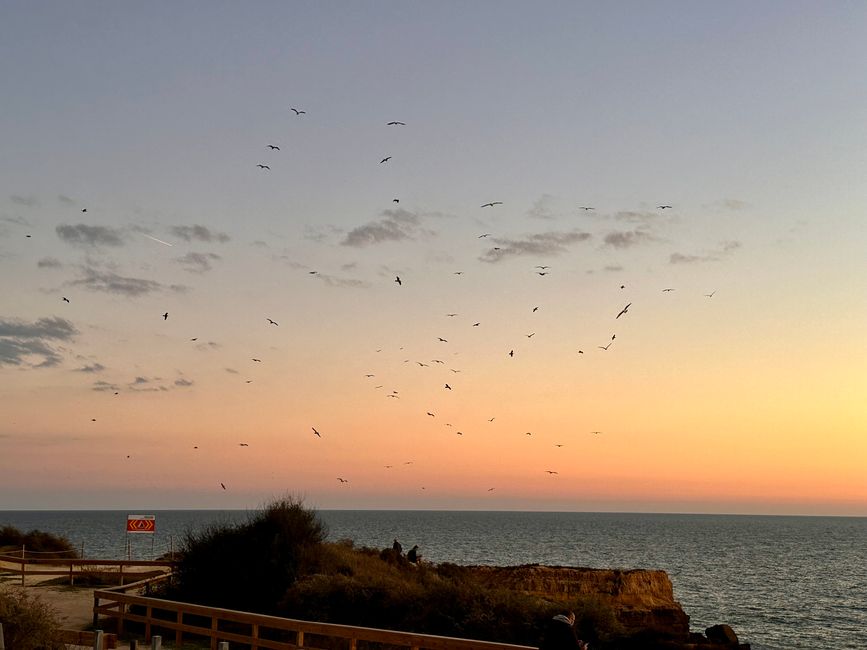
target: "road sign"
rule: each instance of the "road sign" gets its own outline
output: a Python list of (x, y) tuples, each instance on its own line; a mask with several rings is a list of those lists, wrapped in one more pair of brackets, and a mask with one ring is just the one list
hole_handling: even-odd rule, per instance
[(155, 534), (155, 515), (128, 515), (126, 533), (142, 533)]

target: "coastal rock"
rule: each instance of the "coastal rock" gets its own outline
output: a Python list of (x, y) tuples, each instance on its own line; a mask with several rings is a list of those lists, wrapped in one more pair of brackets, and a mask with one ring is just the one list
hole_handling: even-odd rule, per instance
[(736, 634), (731, 627), (725, 624), (720, 624), (706, 628), (705, 635), (709, 641), (718, 644), (738, 646), (739, 644), (739, 640)]
[(689, 617), (674, 598), (673, 587), (668, 575), (663, 570), (627, 570), (523, 565), (510, 567), (476, 566), (471, 568), (477, 579), (491, 587), (505, 588), (557, 602), (574, 601), (583, 597), (594, 597), (609, 605), (628, 635), (643, 634), (651, 631), (674, 642), (685, 643), (689, 641)]

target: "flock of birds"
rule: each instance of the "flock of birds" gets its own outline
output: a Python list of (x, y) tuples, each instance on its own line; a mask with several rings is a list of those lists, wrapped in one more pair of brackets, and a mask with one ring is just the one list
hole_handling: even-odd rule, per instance
[[(613, 317), (614, 322), (629, 315), (633, 302), (627, 302)], [(551, 266), (538, 264), (533, 270), (538, 276), (543, 277), (549, 275)], [(503, 200), (482, 202), (479, 209), (493, 209), (503, 205)], [(600, 351), (607, 352), (615, 342), (616, 334), (612, 334), (606, 344), (596, 346)], [(446, 362), (441, 359), (434, 359), (427, 363), (420, 361), (414, 361), (421, 368), (430, 367), (430, 363), (444, 366)], [(264, 146), (271, 152), (279, 152), (282, 148), (277, 144), (270, 143)], [(385, 123), (390, 127), (405, 127), (407, 123), (395, 120)], [(346, 486), (350, 485), (350, 480), (344, 476), (336, 476), (339, 485)], [(296, 117), (306, 116), (306, 111), (293, 107), (289, 107)], [(256, 167), (265, 172), (271, 172), (271, 164), (257, 163)], [(263, 317), (268, 326), (279, 327), (279, 323), (270, 317)], [(386, 397), (393, 399), (400, 399), (400, 392), (396, 390), (386, 393)], [(403, 287), (405, 281), (397, 274), (392, 282), (399, 287)], [(312, 435), (320, 439), (324, 436), (315, 426), (311, 426)], [(597, 209), (593, 206), (578, 206), (577, 209), (587, 213)], [(512, 348), (503, 352), (511, 359), (515, 359), (516, 349)], [(544, 472), (551, 477), (559, 474), (558, 470), (545, 468)], [(672, 209), (673, 205), (661, 204), (655, 208), (662, 211)], [(381, 157), (379, 164), (385, 164), (392, 160), (392, 155)], [(443, 390), (454, 391), (453, 386), (448, 382), (443, 382)], [(486, 232), (477, 236), (478, 240), (492, 237), (492, 233)], [(436, 418), (436, 413), (431, 410), (425, 410), (425, 417)], [(170, 313), (166, 311), (160, 315), (164, 322), (168, 321)], [(437, 336), (437, 343), (448, 344), (448, 339)], [(253, 363), (263, 363), (262, 357), (250, 357)], [(371, 379), (376, 378), (376, 373), (367, 373), (364, 378)], [(451, 319), (459, 315), (450, 311), (445, 315)], [(534, 338), (536, 331), (524, 334), (529, 339)], [(157, 238), (147, 235), (156, 242), (171, 245)], [(539, 305), (531, 307), (531, 313), (535, 313), (540, 309)], [(222, 481), (219, 486), (224, 490), (228, 490), (226, 482)], [(71, 304), (70, 298), (62, 296), (63, 303)], [(448, 368), (453, 374), (461, 373), (460, 369)], [(601, 435), (602, 431), (595, 430), (588, 432), (593, 435)], [(704, 295), (708, 298), (713, 298), (716, 290)], [(665, 287), (662, 292), (672, 292), (675, 288)], [(464, 432), (460, 430), (453, 430), (456, 435), (463, 436)], [(454, 429), (454, 424), (446, 422), (444, 426)], [(471, 327), (479, 327), (482, 322), (473, 322)], [(240, 442), (239, 447), (249, 447), (248, 443)], [(377, 384), (375, 389), (384, 389), (384, 384)], [(492, 424), (496, 418), (491, 416), (487, 421)], [(386, 464), (385, 469), (392, 469), (394, 464)], [(555, 443), (555, 447), (562, 448), (564, 443)], [(462, 275), (464, 271), (454, 271), (455, 275)], [(493, 492), (496, 487), (489, 487), (486, 491)], [(585, 354), (584, 349), (578, 349), (578, 354)], [(410, 465), (414, 461), (405, 461), (404, 465)], [(393, 202), (398, 203), (400, 198), (393, 198)], [(245, 379), (246, 383), (252, 383), (252, 379)], [(532, 432), (527, 431), (526, 436), (532, 436)], [(80, 211), (85, 214), (88, 210), (84, 208)], [(411, 359), (405, 359), (403, 363), (409, 363)], [(307, 271), (315, 275), (318, 271)], [(625, 289), (626, 285), (620, 285), (620, 289)], [(194, 337), (191, 341), (197, 341), (199, 337)], [(96, 422), (96, 418), (92, 418), (92, 422)], [(118, 396), (119, 391), (113, 393)], [(499, 250), (496, 246), (493, 251)]]

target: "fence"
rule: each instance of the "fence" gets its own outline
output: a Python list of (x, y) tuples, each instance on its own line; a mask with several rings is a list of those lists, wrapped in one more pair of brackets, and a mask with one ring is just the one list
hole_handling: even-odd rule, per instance
[(135, 590), (148, 590), (155, 583), (171, 576), (163, 576), (109, 589), (94, 591), (94, 628), (98, 627), (100, 615), (116, 620), (117, 635), (122, 636), (128, 623), (143, 625), (145, 642), (149, 642), (156, 636), (153, 632), (165, 632), (174, 636), (174, 647), (181, 648), (185, 637), (209, 640), (211, 650), (218, 650), (222, 643), (232, 643), (251, 650), (299, 650), (317, 648), (336, 648), (347, 650), (534, 650), (525, 646), (334, 624), (298, 620), (165, 600), (129, 593)]
[[(19, 575), (23, 587), (27, 576), (69, 576), (70, 585), (74, 584), (75, 577), (97, 574), (101, 577), (118, 577), (122, 585), (125, 578), (140, 580), (144, 576), (151, 576), (165, 572), (174, 566), (174, 562), (162, 560), (139, 561), (135, 560), (113, 560), (17, 557), (9, 554), (0, 554), (0, 571)], [(140, 569), (124, 576), (124, 569)]]

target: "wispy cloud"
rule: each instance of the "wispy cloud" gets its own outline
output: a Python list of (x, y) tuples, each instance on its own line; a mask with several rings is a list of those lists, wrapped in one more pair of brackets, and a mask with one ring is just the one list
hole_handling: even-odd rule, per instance
[(540, 198), (536, 200), (531, 208), (526, 213), (528, 217), (538, 219), (545, 219), (549, 220), (555, 218), (552, 208), (555, 198), (551, 195), (547, 194), (543, 194)]
[(179, 238), (189, 242), (191, 241), (212, 242), (224, 243), (231, 240), (228, 234), (216, 231), (201, 225), (193, 225), (191, 226), (175, 226), (171, 228), (171, 232)]
[(103, 226), (93, 226), (85, 224), (68, 225), (64, 224), (56, 227), (56, 233), (61, 240), (75, 246), (90, 247), (107, 246), (118, 247), (124, 244), (121, 230)]
[(707, 251), (697, 254), (684, 254), (677, 252), (671, 254), (669, 260), (670, 264), (689, 264), (696, 263), (720, 261), (728, 256), (741, 247), (742, 242), (731, 240), (722, 242), (717, 249)]
[(61, 262), (55, 258), (51, 257), (45, 257), (38, 260), (37, 264), (38, 268), (60, 268), (63, 266)]
[(212, 253), (204, 253), (190, 252), (185, 255), (174, 260), (184, 266), (186, 271), (196, 273), (203, 273), (212, 269), (211, 260), (220, 260), (222, 256)]
[(73, 370), (77, 372), (90, 373), (96, 373), (105, 370), (105, 366), (97, 362), (78, 368)]
[(174, 381), (174, 386), (183, 388), (184, 387), (189, 387), (194, 385), (194, 381), (183, 378), (179, 378)]
[(348, 288), (364, 288), (370, 285), (366, 282), (361, 280), (350, 278), (343, 278), (323, 273), (316, 273), (313, 277), (323, 282), (329, 286)]
[[(89, 267), (82, 267), (83, 277), (67, 282), (66, 286), (81, 286), (91, 291), (135, 297), (165, 290), (167, 286), (155, 281), (141, 278), (125, 277), (110, 271), (102, 271)], [(181, 292), (186, 289), (181, 285), (170, 285), (169, 289)]]
[(586, 241), (592, 238), (591, 234), (578, 230), (565, 232), (552, 232), (532, 234), (520, 239), (495, 238), (491, 240), (495, 245), (478, 258), (482, 261), (494, 263), (510, 257), (527, 255), (546, 256), (558, 255), (567, 251), (570, 245)]
[(11, 202), (21, 206), (32, 207), (36, 206), (40, 203), (37, 197), (32, 195), (28, 196), (14, 195), (10, 195), (9, 198)]
[(382, 212), (382, 218), (355, 228), (346, 235), (341, 244), (346, 246), (363, 247), (380, 243), (401, 241), (415, 239), (420, 231), (420, 220), (417, 214), (401, 209), (389, 209)]
[(30, 367), (50, 367), (58, 365), (63, 359), (60, 351), (56, 348), (57, 342), (71, 341), (79, 332), (68, 320), (57, 317), (39, 319), (34, 322), (0, 319), (0, 364)]
[(635, 229), (628, 231), (613, 231), (605, 235), (603, 240), (604, 245), (622, 249), (632, 247), (644, 243), (657, 241), (656, 237), (641, 229)]
[(92, 386), (92, 391), (103, 392), (115, 392), (119, 391), (119, 387), (115, 384), (105, 381), (96, 381)]
[(212, 341), (204, 342), (199, 343), (194, 347), (200, 351), (211, 351), (216, 350), (221, 348), (221, 345), (219, 343)]

